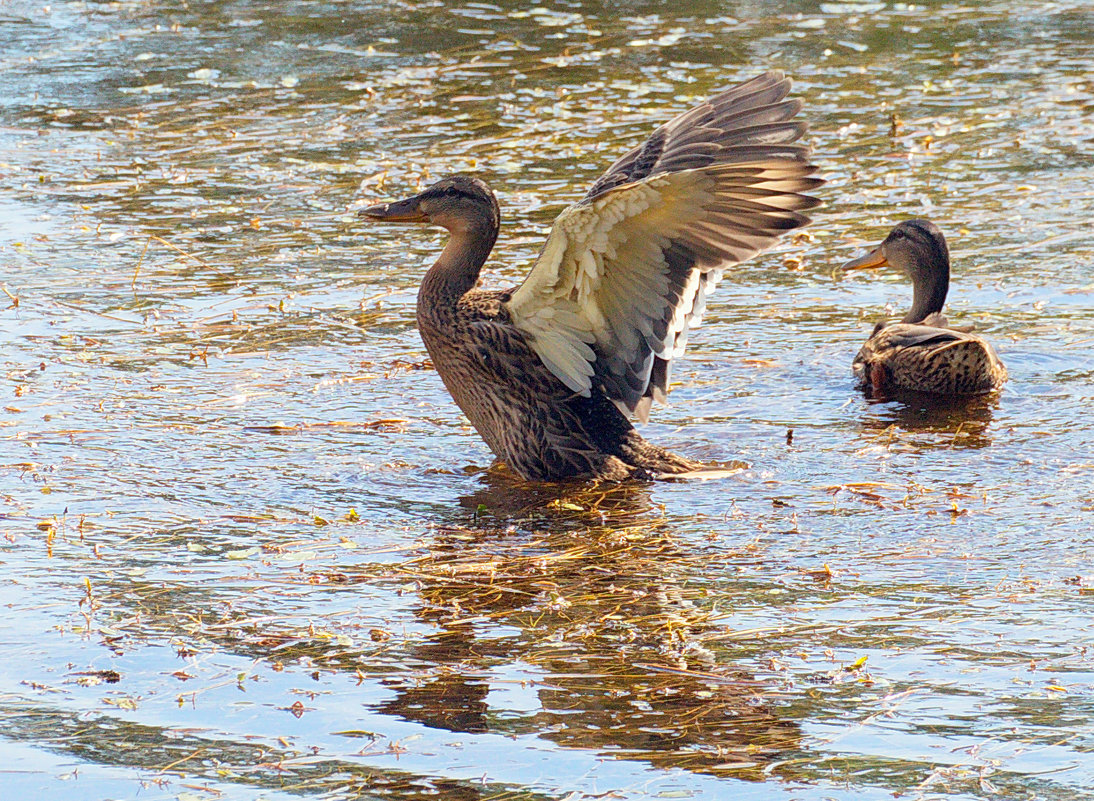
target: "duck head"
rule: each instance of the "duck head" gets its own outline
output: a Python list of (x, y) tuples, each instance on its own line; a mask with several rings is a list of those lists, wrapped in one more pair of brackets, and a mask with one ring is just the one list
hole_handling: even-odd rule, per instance
[(472, 176), (456, 175), (442, 179), (418, 194), (403, 200), (371, 206), (359, 212), (360, 217), (371, 220), (385, 222), (417, 222), (434, 224), (454, 232), (483, 227), (497, 229), (500, 218), (499, 208), (495, 195), (486, 183)]
[(892, 265), (909, 277), (915, 290), (912, 310), (904, 317), (904, 322), (919, 322), (932, 313), (941, 312), (948, 290), (950, 275), (949, 251), (944, 236), (938, 227), (925, 218), (903, 221), (893, 228), (883, 242), (870, 252), (841, 266), (843, 270), (871, 269)]

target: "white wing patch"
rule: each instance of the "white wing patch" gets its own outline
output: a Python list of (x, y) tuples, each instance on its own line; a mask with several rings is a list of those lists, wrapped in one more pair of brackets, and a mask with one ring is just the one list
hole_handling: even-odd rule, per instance
[(591, 392), (596, 356), (590, 345), (617, 342), (628, 354), (639, 350), (643, 325), (643, 317), (659, 314), (664, 305), (665, 269), (660, 245), (668, 240), (661, 236), (634, 236), (629, 223), (660, 203), (662, 187), (670, 182), (667, 175), (619, 191), (610, 192), (588, 205), (571, 206), (560, 215), (528, 279), (514, 294), (508, 305), (515, 324), (530, 338), (532, 346), (546, 366), (572, 390), (587, 397)]
[(588, 397), (597, 381), (620, 407), (644, 417), (650, 394), (662, 399), (667, 387), (667, 363), (657, 386), (650, 386), (656, 358), (668, 362), (684, 352), (688, 328), (698, 326), (709, 294), (721, 277), (721, 268), (742, 261), (771, 244), (782, 230), (802, 224), (795, 210), (809, 199), (797, 194), (810, 168), (797, 162), (773, 161), (719, 166), (654, 175), (642, 181), (614, 188), (588, 202), (569, 207), (557, 219), (541, 254), (525, 282), (513, 292), (508, 307), (514, 324), (523, 332), (547, 368), (574, 392)]

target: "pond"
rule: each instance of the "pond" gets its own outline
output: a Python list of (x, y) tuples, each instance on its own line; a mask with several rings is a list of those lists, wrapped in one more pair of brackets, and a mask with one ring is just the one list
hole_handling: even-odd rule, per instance
[[(1082, 799), (1094, 791), (1094, 44), (1094, 8), (1084, 0), (1053, 2), (566, 2), (9, 2), (0, 9), (0, 336), (4, 378), (0, 408), (0, 784), (5, 798), (64, 799), (665, 799)], [(772, 68), (791, 75), (824, 186), (812, 226), (726, 275), (675, 373), (670, 405), (655, 408), (643, 435), (690, 457), (743, 465), (719, 481), (584, 486), (523, 484), (500, 472), (431, 369), (414, 323), (414, 293), (445, 238), (440, 230), (363, 225), (354, 209), (409, 194), (445, 173), (475, 172), (499, 192), (504, 224), (484, 280), (499, 288), (522, 280), (557, 214), (657, 125), (721, 88)], [(947, 234), (955, 263), (948, 313), (993, 341), (1011, 374), (1002, 393), (941, 409), (908, 399), (873, 402), (855, 390), (849, 362), (875, 322), (908, 307), (911, 287), (896, 272), (841, 274), (835, 269), (908, 217), (930, 217)]]

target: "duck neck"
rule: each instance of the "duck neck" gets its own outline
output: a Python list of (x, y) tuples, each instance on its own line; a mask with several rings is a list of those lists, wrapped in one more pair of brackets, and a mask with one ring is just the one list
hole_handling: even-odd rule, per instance
[(418, 296), (419, 308), (452, 307), (466, 293), (476, 285), (481, 269), (493, 247), (498, 233), (498, 226), (494, 221), (484, 220), (461, 221), (445, 226), (449, 231), (450, 237), (439, 258), (426, 274), (421, 284)]
[(921, 322), (931, 315), (942, 311), (947, 296), (949, 284), (949, 264), (945, 263), (940, 265), (936, 265), (926, 273), (920, 275), (914, 283), (913, 303), (911, 308), (901, 321), (905, 323), (917, 323)]

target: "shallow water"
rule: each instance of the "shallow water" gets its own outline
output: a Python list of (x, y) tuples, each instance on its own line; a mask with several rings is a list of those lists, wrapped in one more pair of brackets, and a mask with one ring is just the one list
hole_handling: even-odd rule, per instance
[[(659, 4), (343, 3), (21, 3), (0, 8), (0, 295), (4, 402), (0, 408), (0, 650), (0, 784), (5, 798), (735, 799), (1084, 798), (1094, 791), (1094, 421), (1094, 73), (1094, 10), (1089, 3), (693, 3), (678, 11)], [(718, 88), (769, 67), (792, 74), (826, 186), (812, 228), (727, 276), (679, 368), (671, 401), (642, 432), (681, 453), (749, 465), (726, 481), (597, 488), (523, 486), (487, 470), (491, 457), (427, 368), (412, 314), (417, 282), (443, 240), (434, 230), (360, 226), (354, 205), (403, 195), (445, 172), (475, 170), (498, 190), (506, 219), (487, 283), (519, 281), (557, 213), (654, 125)], [(875, 320), (909, 303), (910, 289), (898, 275), (835, 275), (834, 268), (906, 216), (931, 216), (948, 234), (955, 262), (949, 314), (995, 341), (1012, 378), (1000, 396), (938, 411), (909, 400), (870, 403), (853, 389), (848, 363)]]

